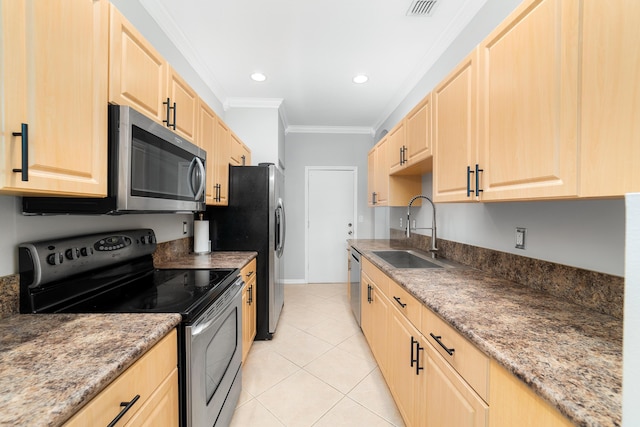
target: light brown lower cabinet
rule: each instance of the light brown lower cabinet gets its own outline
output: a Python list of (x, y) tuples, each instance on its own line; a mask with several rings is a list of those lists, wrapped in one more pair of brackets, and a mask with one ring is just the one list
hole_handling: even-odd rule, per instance
[(407, 427), (539, 427), (566, 427), (572, 424), (553, 407), (537, 395), (523, 383), (482, 352), (474, 345), (363, 256), (361, 282), (361, 327), (391, 392), (397, 407)]
[(245, 283), (242, 296), (242, 305), (243, 309), (242, 314), (242, 362), (244, 363), (255, 338), (257, 330), (256, 321), (256, 301), (255, 303), (257, 285), (256, 270), (256, 260), (255, 258), (248, 264), (242, 268), (241, 275)]
[(106, 426), (124, 409), (120, 402), (131, 402), (139, 396), (121, 418), (118, 425), (129, 427), (138, 426), (171, 427), (178, 427), (178, 383), (177, 360), (177, 334), (175, 329), (165, 337), (117, 378), (63, 425), (68, 427)]

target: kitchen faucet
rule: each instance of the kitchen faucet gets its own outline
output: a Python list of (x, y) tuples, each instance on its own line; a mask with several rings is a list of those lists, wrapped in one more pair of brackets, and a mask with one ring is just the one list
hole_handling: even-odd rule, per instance
[[(408, 238), (411, 236), (410, 233), (411, 226), (410, 223), (410, 210), (412, 205), (414, 201), (420, 198), (427, 200), (431, 204), (432, 208), (432, 227), (423, 229), (432, 229), (431, 246), (429, 250), (434, 258), (436, 257), (436, 252), (439, 250), (436, 246), (436, 210), (435, 205), (429, 197), (422, 195), (417, 195), (410, 200), (408, 204), (407, 215), (406, 237)], [(413, 229), (418, 229), (417, 227)]]

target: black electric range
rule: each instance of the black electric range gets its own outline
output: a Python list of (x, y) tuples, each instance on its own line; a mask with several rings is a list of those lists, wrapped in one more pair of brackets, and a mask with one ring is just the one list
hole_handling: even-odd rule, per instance
[(203, 269), (154, 269), (152, 254), (158, 246), (152, 229), (140, 229), (72, 237), (68, 238), (26, 243), (19, 246), (20, 281), (20, 312), (25, 313), (71, 313), (148, 312), (181, 313), (184, 322), (189, 322), (214, 302), (233, 283), (240, 270), (229, 268)]

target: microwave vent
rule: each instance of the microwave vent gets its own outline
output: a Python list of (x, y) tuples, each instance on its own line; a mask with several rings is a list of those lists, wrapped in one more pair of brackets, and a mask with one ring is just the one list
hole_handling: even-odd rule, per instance
[(406, 14), (408, 16), (425, 16), (429, 17), (432, 16), (439, 1), (437, 0), (413, 0)]

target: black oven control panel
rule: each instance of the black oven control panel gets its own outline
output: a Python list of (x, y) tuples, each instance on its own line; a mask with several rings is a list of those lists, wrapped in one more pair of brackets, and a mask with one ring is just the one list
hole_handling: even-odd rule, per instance
[(157, 244), (153, 229), (136, 229), (130, 230), (118, 231), (25, 243), (19, 245), (19, 265), (21, 281), (30, 287), (35, 287), (96, 269), (105, 267), (151, 254), (155, 251)]

